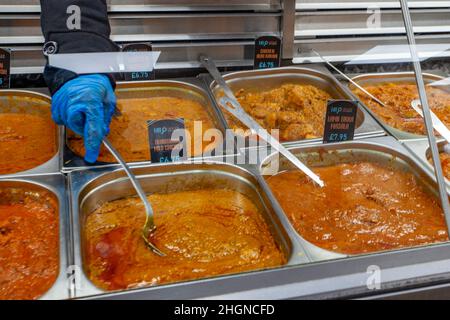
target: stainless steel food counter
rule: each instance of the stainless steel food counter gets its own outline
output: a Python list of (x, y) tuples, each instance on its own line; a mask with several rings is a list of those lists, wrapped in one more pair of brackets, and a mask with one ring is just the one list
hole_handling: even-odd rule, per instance
[[(65, 146), (65, 132), (58, 130), (58, 153), (47, 163), (34, 169), (11, 176), (0, 176), (0, 185), (33, 186), (51, 191), (58, 200), (60, 215), (60, 264), (59, 277), (52, 288), (42, 299), (88, 298), (95, 299), (207, 299), (376, 298), (415, 297), (428, 293), (435, 298), (450, 296), (450, 242), (422, 247), (351, 256), (328, 251), (313, 245), (296, 232), (264, 179), (265, 163), (274, 157), (268, 149), (255, 165), (231, 164), (237, 157), (246, 158), (247, 149), (236, 148), (224, 157), (196, 158), (197, 162), (164, 165), (135, 162), (134, 169), (148, 192), (167, 192), (171, 186), (177, 190), (188, 189), (198, 182), (213, 186), (216, 182), (247, 194), (261, 209), (274, 237), (288, 259), (287, 264), (277, 268), (119, 292), (106, 292), (94, 286), (86, 275), (82, 232), (86, 216), (100, 203), (133, 194), (131, 188), (121, 169), (115, 164), (100, 164), (88, 166)], [(198, 54), (206, 54), (214, 58), (221, 67), (245, 68), (253, 65), (254, 39), (262, 35), (275, 35), (283, 37), (283, 63), (314, 63), (323, 61), (308, 51), (312, 47), (332, 61), (347, 61), (364, 53), (375, 46), (405, 44), (398, 1), (283, 0), (217, 1), (190, 0), (108, 0), (112, 29), (112, 39), (122, 44), (152, 40), (153, 49), (163, 52), (156, 69), (170, 70), (179, 77), (178, 70), (199, 68)], [(411, 171), (435, 194), (436, 188), (426, 139), (403, 134), (378, 121), (368, 108), (359, 108), (355, 141), (324, 146), (319, 139), (291, 141), (284, 145), (311, 165), (355, 159), (370, 159)], [(0, 46), (12, 49), (12, 75), (37, 75), (42, 72), (45, 61), (41, 51), (43, 39), (39, 28), (39, 0), (4, 0), (0, 5)], [(316, 85), (341, 98), (354, 98), (349, 89), (343, 85), (323, 66), (314, 65), (261, 71), (248, 71), (226, 74), (225, 78), (232, 87), (269, 87), (287, 81)], [(450, 1), (443, 0), (431, 1), (411, 0), (412, 15), (416, 25), (418, 43), (448, 43), (450, 31), (446, 18)], [(215, 98), (217, 93), (210, 77), (204, 75), (198, 78), (119, 84), (119, 91), (132, 87), (179, 86), (200, 96), (222, 132), (227, 128), (226, 120)], [(381, 10), (383, 21), (379, 27), (369, 27), (366, 22), (376, 10)], [(356, 79), (363, 81), (375, 81), (378, 77), (364, 75)], [(280, 169), (289, 168), (288, 164), (282, 161)], [(386, 136), (386, 131), (403, 141)], [(399, 74), (382, 75), (397, 78)], [(411, 73), (400, 76), (411, 79)], [(49, 97), (39, 96), (48, 103)], [(2, 97), (9, 91), (0, 91)], [(38, 96), (27, 92), (20, 94)]]
[[(287, 264), (277, 268), (216, 277), (166, 285), (115, 292), (106, 292), (94, 286), (85, 273), (85, 260), (82, 234), (86, 216), (101, 203), (132, 194), (131, 186), (121, 169), (116, 165), (89, 167), (80, 166), (64, 167), (68, 178), (67, 186), (63, 175), (39, 172), (9, 179), (39, 184), (55, 193), (60, 201), (61, 235), (61, 263), (59, 280), (52, 290), (41, 298), (138, 299), (190, 299), (215, 298), (254, 299), (328, 298), (394, 297), (409, 289), (422, 291), (425, 286), (438, 286), (450, 281), (450, 244), (446, 243), (361, 255), (345, 255), (324, 250), (305, 240), (293, 227), (264, 179), (265, 164), (275, 156), (269, 152), (267, 157), (260, 158), (257, 164), (232, 164), (235, 155), (202, 159), (178, 164), (154, 164), (142, 163), (134, 164), (134, 170), (148, 192), (167, 192), (188, 189), (195, 185), (230, 187), (246, 194), (260, 207), (275, 239), (287, 258)], [(319, 140), (297, 141), (287, 144), (291, 151), (311, 166), (357, 159), (371, 160), (381, 163), (388, 163), (398, 169), (411, 171), (433, 194), (437, 192), (432, 170), (425, 157), (418, 158), (412, 153), (421, 150), (426, 155), (426, 147), (422, 139), (407, 141), (414, 144), (414, 149), (408, 144), (403, 145), (392, 137), (385, 136), (383, 130), (365, 110), (361, 109), (362, 115), (358, 139), (352, 142), (324, 145)], [(328, 89), (346, 98), (350, 92), (321, 67), (309, 68), (290, 68), (267, 71), (249, 71), (225, 75), (231, 85), (260, 86), (260, 79), (272, 79), (266, 85), (278, 84), (286, 80), (311, 83)], [(224, 124), (220, 110), (214, 100), (215, 92), (210, 79), (181, 79), (177, 81), (161, 81), (119, 84), (119, 91), (141, 87), (145, 88), (179, 86), (184, 90), (193, 91), (201, 98), (211, 104), (211, 112), (217, 114), (218, 122)], [(280, 170), (290, 167), (285, 161), (281, 161)]]

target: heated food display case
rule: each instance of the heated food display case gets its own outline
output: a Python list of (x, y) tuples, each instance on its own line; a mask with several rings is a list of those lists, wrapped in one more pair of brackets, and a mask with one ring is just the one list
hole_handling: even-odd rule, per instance
[[(151, 42), (152, 50), (162, 52), (151, 79), (128, 81), (117, 73), (117, 108), (112, 121), (109, 140), (130, 165), (154, 209), (156, 228), (151, 240), (167, 254), (163, 258), (147, 250), (140, 233), (145, 218), (143, 208), (126, 173), (104, 147), (96, 164), (84, 162), (83, 138), (66, 128), (56, 126), (51, 119), (51, 99), (41, 76), (47, 59), (43, 56), (39, 0), (4, 1), (0, 4), (0, 47), (11, 53), (9, 88), (0, 90), (0, 259), (5, 262), (6, 285), (0, 287), (0, 299), (217, 299), (450, 298), (450, 256), (448, 195), (450, 191), (450, 135), (441, 127), (450, 126), (450, 93), (448, 49), (450, 1), (359, 1), (307, 0), (204, 1), (108, 0), (112, 40), (122, 45)], [(185, 158), (172, 162), (155, 159), (148, 121), (182, 119), (188, 135)], [(257, 143), (263, 140), (226, 109), (224, 97), (228, 95), (227, 85), (244, 111), (267, 131), (277, 130), (280, 144), (324, 180), (324, 188), (314, 184), (273, 146)], [(354, 112), (354, 135), (340, 135), (338, 141), (330, 142), (326, 137), (332, 101), (351, 103)], [(260, 38), (270, 36), (281, 40), (279, 67), (255, 69), (255, 49)], [(204, 68), (200, 56), (207, 56), (219, 67), (223, 81)], [(34, 223), (38, 232), (25, 238)], [(413, 108), (423, 106), (423, 117)], [(441, 166), (435, 166), (433, 159), (441, 159)], [(28, 243), (27, 251), (19, 246)]]

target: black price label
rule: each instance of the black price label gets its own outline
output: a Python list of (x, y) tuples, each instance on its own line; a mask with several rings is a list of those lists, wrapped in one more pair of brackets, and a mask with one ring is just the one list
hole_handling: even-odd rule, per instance
[[(154, 71), (150, 72), (151, 71), (143, 71), (141, 72), (135, 72), (125, 73), (124, 72), (123, 77), (125, 81), (142, 81), (153, 80), (155, 79), (155, 75)], [(122, 49), (123, 52), (149, 52), (153, 51), (151, 43), (136, 43), (132, 44), (124, 45)]]
[(9, 50), (3, 49), (0, 48), (0, 89), (9, 89), (10, 87), (10, 80), (11, 54)]
[(349, 100), (330, 100), (327, 105), (327, 109), (325, 121), (325, 127), (323, 141), (325, 143), (329, 143), (346, 141), (353, 140), (358, 107), (358, 102)]
[(147, 121), (150, 147), (151, 161), (153, 163), (164, 163), (180, 161), (187, 159), (187, 151), (184, 119), (178, 119), (151, 120)]
[(254, 69), (264, 69), (275, 68), (280, 66), (281, 52), (281, 41), (278, 37), (272, 36), (263, 36), (256, 39), (255, 44)]

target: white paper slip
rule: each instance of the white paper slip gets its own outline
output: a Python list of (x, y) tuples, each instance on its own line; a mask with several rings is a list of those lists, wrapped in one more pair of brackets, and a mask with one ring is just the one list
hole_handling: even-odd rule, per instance
[(110, 52), (88, 53), (64, 54), (57, 54), (49, 55), (49, 65), (55, 67), (69, 70), (78, 74), (109, 73), (145, 72), (146, 71), (150, 72), (154, 69), (161, 52), (151, 51), (153, 52)]

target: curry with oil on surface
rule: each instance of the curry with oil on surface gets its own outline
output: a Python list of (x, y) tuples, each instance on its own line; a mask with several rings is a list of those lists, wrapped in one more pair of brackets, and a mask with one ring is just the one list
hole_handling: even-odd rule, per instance
[(126, 198), (106, 203), (87, 216), (84, 230), (85, 266), (88, 275), (95, 285), (106, 290), (112, 290), (168, 283), (280, 266), (287, 262), (285, 257), (273, 238), (260, 212), (252, 201), (243, 194), (230, 190), (219, 189), (215, 190), (202, 190), (150, 195), (149, 199), (155, 211), (156, 232), (151, 240), (160, 249), (165, 253), (165, 257), (157, 256), (146, 247), (141, 237), (145, 216), (143, 205), (138, 198)]
[[(387, 106), (383, 107), (373, 100), (360, 90), (356, 88), (352, 90), (366, 105), (372, 111), (385, 122), (391, 126), (397, 129), (414, 134), (425, 135), (426, 131), (424, 122), (422, 118), (411, 106), (411, 102), (419, 98), (416, 85), (408, 83), (383, 83), (376, 85), (363, 86), (367, 91), (383, 102)], [(450, 93), (437, 87), (427, 86), (426, 90), (430, 107), (435, 114), (448, 126), (450, 126)]]
[[(321, 89), (311, 85), (289, 84), (285, 84), (277, 88), (263, 92), (254, 91), (250, 92), (246, 90), (242, 89), (235, 93), (236, 97), (244, 110), (265, 129), (269, 132), (274, 129), (279, 129), (279, 140), (283, 142), (297, 140), (317, 138), (323, 135), (327, 103), (332, 97), (329, 93)], [(226, 112), (226, 119), (231, 129), (238, 129), (247, 130), (247, 135), (250, 134), (246, 126), (239, 121), (230, 113)]]
[[(203, 137), (206, 130), (215, 128), (214, 122), (203, 105), (196, 101), (192, 100), (175, 97), (151, 97), (149, 98), (141, 98), (119, 99), (117, 106), (119, 111), (119, 115), (113, 118), (110, 128), (110, 133), (108, 137), (110, 141), (127, 162), (137, 162), (150, 160), (150, 156), (149, 141), (147, 123), (148, 120), (157, 120), (183, 118), (185, 121), (185, 126), (191, 137), (191, 147), (188, 151), (188, 156), (200, 156), (213, 142), (203, 142)], [(78, 155), (85, 155), (83, 139), (71, 132), (68, 139), (68, 145), (71, 150)], [(102, 146), (98, 160), (102, 162), (115, 162), (115, 159), (104, 146)], [(194, 133), (194, 121), (200, 121), (202, 124), (202, 129)]]
[(12, 188), (0, 188), (0, 300), (9, 299), (23, 300), (27, 299), (37, 299), (49, 290), (56, 280), (59, 272), (59, 240), (58, 205), (55, 199), (47, 192), (42, 192)]
[(326, 184), (324, 188), (315, 187), (300, 171), (285, 171), (267, 179), (269, 185), (297, 232), (308, 241), (324, 249), (345, 254), (357, 254), (415, 246), (447, 241), (448, 239), (446, 224), (442, 210), (437, 199), (426, 192), (411, 173), (396, 170), (379, 164), (368, 162), (356, 162), (316, 168), (314, 170)]
[(49, 113), (48, 117), (42, 115), (28, 114), (24, 112), (22, 113), (0, 113), (0, 174), (11, 174), (23, 171), (29, 170), (43, 164), (53, 158), (57, 152), (56, 132), (56, 126), (51, 119)]

